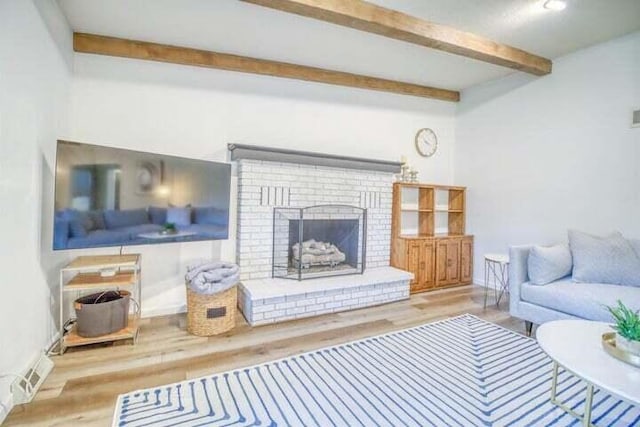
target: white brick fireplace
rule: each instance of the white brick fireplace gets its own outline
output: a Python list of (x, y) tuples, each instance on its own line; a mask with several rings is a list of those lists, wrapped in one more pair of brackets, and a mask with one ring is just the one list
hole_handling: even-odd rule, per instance
[[(242, 283), (239, 294), (240, 307), (248, 321), (254, 325), (373, 305), (408, 297), (410, 274), (389, 267), (392, 191), (393, 174), (400, 165), (393, 162), (367, 160), (237, 145), (230, 145), (233, 160), (237, 161), (238, 195), (237, 260), (240, 267)], [(348, 205), (367, 209), (366, 244), (366, 269), (363, 275), (345, 276), (300, 281), (272, 278), (273, 224), (274, 207), (302, 208), (327, 204)], [(390, 285), (385, 293), (385, 283)]]
[(293, 164), (254, 160), (238, 160), (238, 210), (237, 259), (241, 270), (241, 280), (271, 278), (273, 208), (282, 206), (299, 208), (324, 204), (342, 204), (367, 208), (367, 243), (366, 264), (369, 269), (389, 265), (390, 241), (392, 173), (364, 171), (318, 166)]

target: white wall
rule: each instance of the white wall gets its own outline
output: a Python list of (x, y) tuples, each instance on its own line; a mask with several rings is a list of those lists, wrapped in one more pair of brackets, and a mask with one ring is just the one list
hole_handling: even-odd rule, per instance
[(632, 110), (640, 108), (640, 32), (554, 60), (553, 74), (542, 78), (534, 78), (516, 74), (463, 92), (456, 119), (455, 176), (456, 183), (468, 186), (468, 232), (475, 234), (475, 269), (476, 283), (480, 283), (483, 272), (482, 254), (489, 252), (507, 252), (508, 245), (529, 243), (548, 244), (566, 240), (566, 230), (572, 227), (596, 234), (616, 230), (631, 236), (640, 236), (640, 128), (630, 129)]
[[(38, 8), (31, 1), (17, 0), (0, 1), (0, 220), (1, 227), (0, 262), (2, 294), (0, 301), (0, 373), (23, 373), (50, 341), (55, 331), (55, 303), (51, 300), (57, 289), (57, 272), (62, 260), (51, 252), (51, 215), (46, 206), (52, 206), (53, 194), (53, 170), (55, 151), (55, 140), (65, 133), (69, 90), (71, 75), (63, 56), (49, 31), (54, 31), (59, 40), (70, 40), (71, 34), (64, 31), (66, 24), (58, 25), (62, 18), (50, 1), (38, 1)], [(10, 407), (9, 386), (13, 378), (0, 378), (0, 403)], [(6, 414), (0, 407), (0, 422)]]
[[(423, 181), (450, 183), (452, 176), (455, 104), (341, 87), (177, 65), (76, 54), (70, 114), (71, 140), (190, 157), (223, 161), (227, 159), (226, 143), (242, 143), (399, 161), (403, 154), (420, 170), (420, 177)], [(184, 304), (183, 276), (185, 265), (194, 258), (207, 257), (235, 260), (235, 231), (232, 227), (229, 241), (209, 243), (170, 244), (124, 248), (126, 252), (140, 252), (143, 256), (143, 316), (181, 311)], [(432, 159), (422, 159), (414, 153), (413, 136), (420, 127), (433, 127), (440, 139), (440, 149)], [(232, 186), (231, 224), (235, 223), (235, 177)], [(89, 253), (114, 252), (113, 248)]]

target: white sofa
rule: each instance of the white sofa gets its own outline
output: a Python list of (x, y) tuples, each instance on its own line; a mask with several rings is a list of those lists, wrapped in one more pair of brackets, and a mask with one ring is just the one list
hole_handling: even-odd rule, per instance
[[(614, 306), (619, 299), (633, 310), (640, 310), (640, 287), (595, 283), (579, 283), (573, 282), (570, 276), (555, 281), (545, 285), (534, 285), (529, 282), (528, 269), (528, 259), (531, 246), (511, 246), (509, 252), (510, 256), (509, 275), (510, 305), (510, 314), (527, 322), (527, 328), (529, 332), (532, 324), (541, 324), (549, 321), (563, 319), (584, 319), (610, 322), (611, 317), (605, 306)], [(640, 240), (631, 240), (637, 252), (640, 248)]]

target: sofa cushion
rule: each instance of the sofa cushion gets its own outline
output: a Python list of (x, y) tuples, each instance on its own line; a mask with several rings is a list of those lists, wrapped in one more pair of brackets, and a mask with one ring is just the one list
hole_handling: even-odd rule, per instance
[(80, 224), (83, 228), (88, 229), (90, 228), (92, 224), (87, 212), (74, 209), (65, 209), (62, 213), (62, 218), (70, 222), (71, 223), (76, 222)]
[(106, 228), (111, 230), (143, 224), (149, 223), (149, 218), (146, 209), (132, 209), (128, 210), (108, 210), (104, 212), (104, 216)]
[(91, 221), (91, 228), (88, 230), (98, 230), (105, 229), (106, 227), (103, 211), (99, 210), (94, 210), (96, 211), (92, 211), (88, 212), (88, 215)]
[(617, 300), (621, 300), (624, 304), (634, 310), (640, 310), (640, 288), (636, 287), (597, 283), (575, 283), (569, 277), (543, 286), (539, 286), (526, 282), (521, 285), (520, 292), (523, 301), (585, 319), (608, 322), (613, 321), (605, 306), (613, 306), (617, 304)]
[(81, 211), (74, 209), (65, 209), (62, 214), (61, 217), (69, 222), (70, 237), (85, 237), (89, 231), (101, 229), (105, 228), (104, 220), (102, 211)]
[(69, 225), (70, 237), (81, 237), (79, 238), (85, 237), (88, 235), (88, 231), (83, 222), (81, 221), (75, 220), (71, 220), (70, 222), (69, 220)]
[(228, 222), (228, 214), (227, 210), (216, 208), (211, 206), (209, 207), (196, 207), (192, 208), (192, 223), (196, 224), (217, 225), (226, 226)]
[(528, 272), (531, 283), (537, 285), (544, 285), (571, 274), (572, 268), (572, 259), (571, 252), (568, 245), (564, 244), (560, 244), (548, 247), (538, 246), (533, 246), (530, 251), (528, 261)]
[(569, 237), (570, 246), (573, 259), (573, 279), (578, 282), (615, 284), (640, 287), (640, 257), (629, 241), (625, 239), (620, 233), (616, 232), (604, 237), (593, 236), (579, 231), (569, 230)]
[(167, 219), (167, 208), (149, 206), (148, 211), (151, 223), (158, 225), (163, 225), (167, 222), (166, 217)]
[(172, 207), (167, 209), (167, 214), (166, 219), (167, 223), (172, 223), (178, 226), (187, 226), (191, 224), (191, 208), (187, 207), (184, 208)]
[(95, 230), (87, 233), (85, 237), (70, 238), (67, 244), (67, 248), (71, 249), (78, 248), (82, 248), (100, 246), (112, 246), (115, 244), (120, 245), (125, 244), (129, 244), (129, 234), (130, 233), (112, 230)]
[(53, 247), (54, 250), (65, 249), (67, 246), (70, 235), (70, 224), (68, 220), (64, 219), (60, 216), (56, 215), (54, 220)]

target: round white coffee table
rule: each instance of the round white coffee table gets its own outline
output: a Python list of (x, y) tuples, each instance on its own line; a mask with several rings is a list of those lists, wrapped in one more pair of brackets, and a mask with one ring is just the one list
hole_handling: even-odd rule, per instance
[[(539, 345), (553, 361), (553, 372), (551, 392), (551, 402), (582, 421), (582, 426), (591, 426), (591, 415), (594, 387), (599, 388), (633, 404), (640, 404), (640, 369), (622, 362), (607, 354), (602, 348), (601, 337), (604, 332), (612, 332), (611, 327), (605, 323), (580, 320), (562, 320), (545, 323), (537, 329), (536, 334)], [(584, 414), (580, 414), (567, 407), (556, 399), (556, 391), (559, 365), (585, 381), (587, 385)]]

